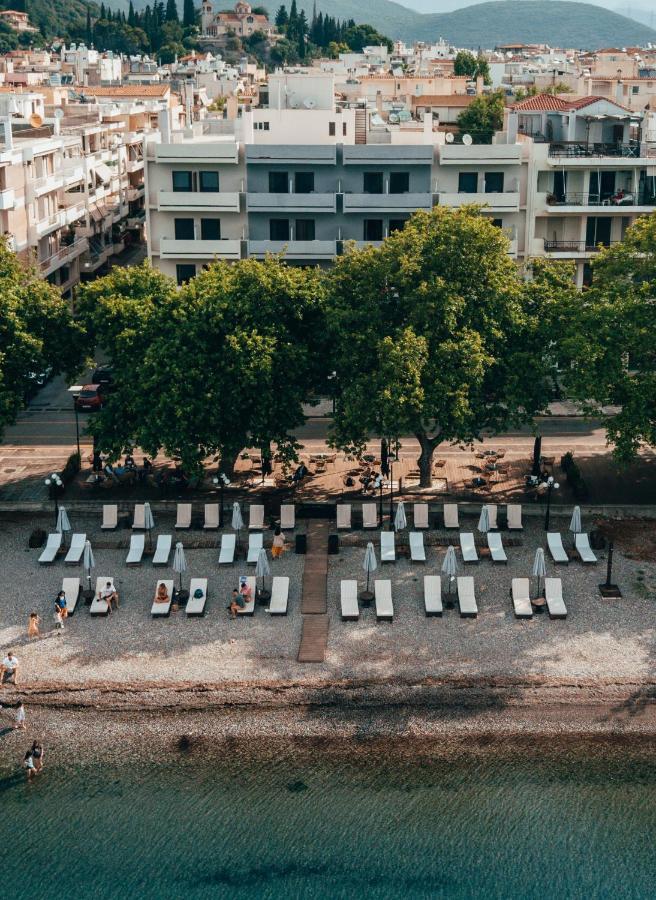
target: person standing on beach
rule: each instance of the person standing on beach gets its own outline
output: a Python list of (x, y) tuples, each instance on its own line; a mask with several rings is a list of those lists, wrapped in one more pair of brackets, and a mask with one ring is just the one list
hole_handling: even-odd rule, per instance
[(56, 629), (61, 633), (64, 629), (64, 619), (62, 611), (59, 607), (56, 606), (54, 614), (55, 624)]
[(44, 751), (43, 747), (39, 742), (35, 740), (30, 751), (36, 767), (37, 772), (40, 772), (43, 767), (44, 755)]
[(36, 612), (32, 612), (29, 617), (28, 626), (27, 632), (30, 639), (37, 638), (40, 636), (39, 627), (41, 620)]
[(26, 719), (24, 704), (20, 702), (16, 711), (15, 719), (14, 730), (25, 730), (25, 717)]
[(37, 773), (37, 770), (34, 761), (32, 751), (30, 748), (25, 755), (23, 764), (26, 770), (27, 778), (29, 783)]

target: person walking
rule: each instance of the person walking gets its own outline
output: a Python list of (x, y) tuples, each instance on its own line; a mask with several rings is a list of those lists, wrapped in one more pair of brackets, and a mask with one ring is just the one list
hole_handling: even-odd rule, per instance
[(43, 767), (44, 757), (44, 748), (39, 742), (35, 740), (30, 751), (36, 768), (37, 772), (40, 772)]
[(27, 632), (30, 639), (38, 638), (40, 635), (39, 626), (41, 622), (40, 618), (36, 612), (31, 612), (29, 617), (28, 624)]
[(30, 749), (25, 753), (23, 764), (26, 770), (27, 780), (29, 783), (37, 773), (37, 771), (34, 760), (32, 750)]
[(14, 730), (25, 730), (25, 721), (26, 717), (24, 705), (21, 701), (18, 706), (16, 711), (15, 718)]
[(272, 557), (275, 559), (279, 558), (283, 553), (285, 549), (285, 538), (281, 530), (280, 526), (277, 526), (275, 530), (272, 545)]
[(59, 634), (64, 631), (64, 617), (61, 608), (55, 606), (54, 618), (55, 622), (55, 626)]

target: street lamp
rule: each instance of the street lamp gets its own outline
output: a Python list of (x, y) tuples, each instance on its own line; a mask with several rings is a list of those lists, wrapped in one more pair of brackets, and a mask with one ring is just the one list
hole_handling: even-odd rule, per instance
[[(393, 468), (394, 462), (390, 459), (389, 469), (390, 491), (390, 512), (389, 531), (393, 530), (393, 521), (394, 517), (393, 512)], [(382, 527), (382, 521), (381, 524)]]
[(63, 482), (57, 473), (52, 473), (49, 477), (45, 479), (45, 484), (49, 489), (52, 488), (52, 493), (54, 494), (55, 504), (55, 523), (57, 523), (59, 510), (58, 503), (58, 492), (60, 488), (63, 488)]
[(382, 530), (383, 518), (383, 479), (382, 474), (378, 474), (374, 481), (374, 489), (379, 489), (379, 512), (380, 526)]
[(223, 529), (224, 521), (223, 501), (224, 499), (224, 489), (231, 484), (230, 480), (225, 474), (220, 472), (218, 476), (214, 476), (212, 480), (214, 484), (219, 486), (220, 493), (219, 514), (219, 527)]
[(551, 500), (552, 490), (559, 490), (559, 483), (555, 482), (554, 478), (551, 475), (547, 480), (547, 503), (545, 521), (545, 531), (549, 531), (550, 513), (550, 506)]
[(332, 412), (334, 418), (336, 409), (336, 387), (335, 383), (337, 376), (336, 370), (330, 373), (327, 377), (327, 381), (330, 382), (331, 389), (332, 405)]
[(79, 425), (79, 416), (77, 404), (77, 400), (83, 388), (83, 385), (74, 385), (68, 388), (68, 392), (72, 395), (75, 416), (76, 434), (77, 453), (81, 464), (80, 438)]

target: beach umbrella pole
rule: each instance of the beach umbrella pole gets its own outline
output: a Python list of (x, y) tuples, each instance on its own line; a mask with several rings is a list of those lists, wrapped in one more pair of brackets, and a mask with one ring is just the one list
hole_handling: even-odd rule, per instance
[(606, 579), (605, 583), (599, 585), (600, 595), (605, 598), (621, 598), (622, 596), (621, 590), (619, 589), (618, 585), (612, 583), (613, 544), (610, 540), (608, 549), (607, 570)]

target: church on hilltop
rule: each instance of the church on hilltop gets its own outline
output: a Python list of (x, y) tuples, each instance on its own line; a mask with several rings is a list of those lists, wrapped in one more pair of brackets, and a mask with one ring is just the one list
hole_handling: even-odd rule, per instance
[(234, 34), (238, 37), (248, 37), (257, 31), (263, 32), (270, 38), (274, 33), (276, 28), (270, 23), (266, 15), (253, 13), (249, 3), (238, 0), (233, 12), (221, 12), (215, 13), (213, 3), (209, 0), (203, 0), (201, 11), (201, 40), (221, 38), (230, 33)]

